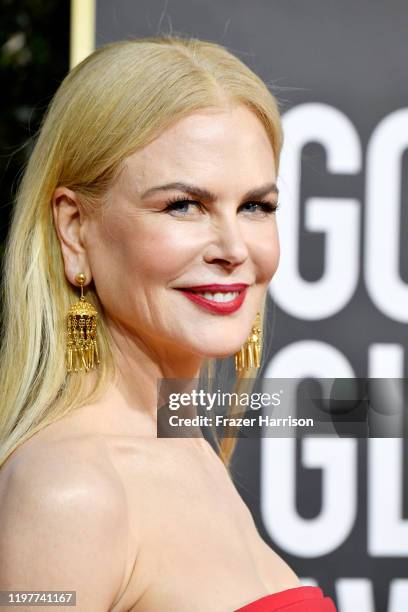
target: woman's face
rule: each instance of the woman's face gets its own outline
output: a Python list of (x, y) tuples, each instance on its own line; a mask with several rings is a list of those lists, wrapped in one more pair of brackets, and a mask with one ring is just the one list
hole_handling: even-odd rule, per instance
[[(273, 151), (264, 128), (255, 115), (241, 105), (229, 110), (200, 111), (178, 121), (147, 146), (128, 157), (123, 172), (107, 194), (107, 202), (101, 213), (87, 218), (81, 229), (90, 269), (98, 295), (110, 321), (160, 355), (185, 354), (213, 357), (232, 355), (245, 341), (279, 262), (279, 241), (275, 214), (256, 202), (260, 200), (276, 203), (275, 168)], [(201, 301), (180, 289), (208, 285), (222, 285), (216, 293), (223, 293), (236, 284), (247, 285), (244, 299), (237, 309), (227, 303), (237, 295), (209, 296)], [(265, 191), (260, 196), (245, 195), (254, 190)], [(181, 200), (169, 207), (168, 201), (175, 198)], [(168, 188), (162, 186), (176, 183), (181, 185)]]

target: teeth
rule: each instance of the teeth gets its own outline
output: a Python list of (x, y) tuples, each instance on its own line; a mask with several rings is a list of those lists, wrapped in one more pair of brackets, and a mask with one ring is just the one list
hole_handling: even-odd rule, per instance
[(209, 300), (217, 302), (228, 302), (234, 300), (239, 294), (238, 290), (235, 292), (229, 292), (223, 293), (219, 292), (215, 293), (209, 292), (195, 292), (196, 294), (201, 296)]

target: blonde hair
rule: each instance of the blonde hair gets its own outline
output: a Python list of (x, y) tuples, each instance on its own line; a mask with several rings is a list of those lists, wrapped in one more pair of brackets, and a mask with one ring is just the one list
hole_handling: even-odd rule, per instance
[[(98, 334), (101, 357), (97, 380), (93, 389), (86, 389), (86, 373), (67, 375), (65, 363), (65, 317), (72, 303), (77, 300), (78, 292), (66, 279), (61, 251), (52, 216), (51, 201), (56, 187), (62, 185), (76, 191), (87, 212), (98, 207), (106, 191), (119, 172), (124, 159), (139, 148), (145, 146), (175, 121), (197, 110), (240, 103), (252, 110), (262, 122), (272, 145), (277, 171), (282, 143), (282, 132), (277, 101), (263, 81), (239, 59), (219, 44), (206, 41), (167, 35), (118, 42), (99, 48), (71, 71), (62, 82), (46, 114), (18, 192), (3, 262), (3, 314), (0, 359), (0, 386), (2, 397), (0, 409), (0, 467), (15, 449), (39, 430), (74, 410), (100, 397), (115, 370), (103, 308), (92, 285), (87, 288), (87, 299), (93, 303), (99, 312)], [(221, 440), (220, 451), (223, 461), (228, 467), (235, 443)], [(210, 359), (204, 363), (209, 372), (214, 365)]]

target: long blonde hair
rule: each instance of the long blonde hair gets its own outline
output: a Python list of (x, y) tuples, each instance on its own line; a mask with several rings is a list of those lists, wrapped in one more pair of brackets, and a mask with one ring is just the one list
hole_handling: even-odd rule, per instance
[[(51, 202), (56, 186), (63, 185), (77, 192), (86, 211), (97, 208), (104, 194), (117, 175), (124, 159), (138, 149), (145, 146), (175, 121), (199, 109), (242, 103), (254, 112), (264, 125), (273, 149), (277, 171), (282, 143), (282, 132), (277, 101), (264, 82), (239, 59), (219, 44), (198, 39), (164, 35), (108, 44), (95, 51), (68, 74), (57, 91), (45, 117), (18, 191), (3, 261), (2, 328), (0, 359), (0, 467), (17, 447), (39, 430), (75, 409), (100, 397), (115, 370), (103, 308), (92, 285), (87, 288), (87, 299), (93, 303), (99, 312), (98, 334), (101, 357), (97, 380), (93, 389), (85, 391), (85, 374), (67, 375), (65, 363), (65, 317), (72, 303), (77, 300), (77, 290), (66, 279), (61, 251), (52, 216)], [(234, 445), (229, 439), (221, 442), (221, 456), (228, 468)], [(206, 367), (215, 365), (207, 360)]]

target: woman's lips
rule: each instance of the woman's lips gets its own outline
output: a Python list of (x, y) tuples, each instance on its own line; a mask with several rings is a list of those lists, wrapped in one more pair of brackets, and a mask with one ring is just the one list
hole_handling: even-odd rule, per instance
[[(193, 302), (209, 311), (219, 314), (229, 314), (236, 311), (241, 307), (246, 295), (247, 285), (238, 284), (228, 286), (228, 289), (223, 287), (222, 290), (213, 285), (194, 287), (194, 290), (187, 288), (179, 289), (185, 296)], [(217, 301), (199, 294), (202, 293), (220, 294), (224, 295), (230, 293), (237, 293), (236, 297), (227, 301)]]

